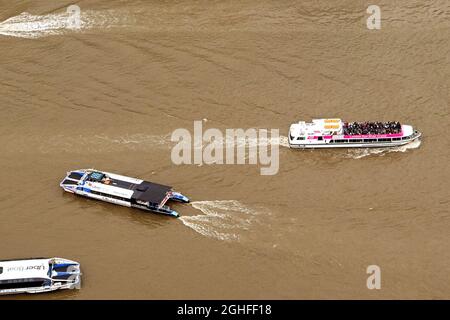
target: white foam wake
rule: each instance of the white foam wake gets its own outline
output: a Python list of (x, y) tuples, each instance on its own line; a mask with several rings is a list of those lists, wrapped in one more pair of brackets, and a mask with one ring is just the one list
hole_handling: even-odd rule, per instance
[(17, 16), (12, 17), (0, 23), (0, 35), (32, 39), (54, 35), (60, 35), (69, 32), (79, 32), (88, 29), (100, 27), (107, 28), (127, 24), (128, 20), (128, 16), (114, 11), (95, 11), (88, 10), (80, 12), (80, 24), (74, 27), (71, 19), (72, 15), (67, 12), (47, 14), (45, 15), (33, 15), (27, 12), (24, 12)]
[(410, 149), (415, 149), (419, 147), (421, 143), (421, 139), (418, 139), (414, 141), (405, 145), (396, 147), (388, 148), (372, 148), (354, 149), (350, 149), (348, 152), (347, 157), (354, 159), (358, 159), (373, 155), (378, 155), (383, 156), (388, 153), (395, 152), (405, 152)]
[(191, 203), (193, 207), (201, 211), (203, 213), (193, 216), (182, 216), (180, 219), (184, 225), (205, 236), (221, 240), (230, 241), (235, 241), (240, 239), (240, 233), (244, 230), (248, 230), (251, 225), (255, 220), (258, 212), (249, 208), (238, 201), (234, 200), (218, 200), (214, 201), (197, 201)]
[(169, 136), (158, 135), (136, 134), (127, 134), (114, 136), (110, 136), (105, 134), (95, 135), (90, 136), (86, 135), (71, 136), (61, 135), (55, 135), (51, 137), (45, 138), (37, 136), (31, 138), (27, 137), (14, 140), (14, 150), (20, 149), (29, 150), (34, 147), (38, 148), (40, 153), (50, 153), (69, 152), (80, 153), (84, 152), (93, 153), (128, 151), (148, 151), (154, 148), (168, 148), (170, 144)]
[(278, 144), (282, 147), (290, 148), (288, 140), (288, 137), (286, 136), (280, 136), (278, 139)]
[(232, 139), (224, 138), (216, 139), (213, 141), (208, 142), (203, 140), (198, 143), (194, 143), (194, 149), (203, 148), (207, 145), (213, 145), (217, 148), (238, 147), (250, 147), (248, 146), (258, 147), (276, 145), (289, 148), (288, 138), (285, 136), (281, 136), (277, 137), (269, 137), (265, 138), (253, 137), (235, 137)]
[(122, 145), (129, 146), (132, 150), (136, 146), (141, 146), (144, 148), (151, 146), (169, 146), (170, 142), (170, 138), (168, 135), (162, 136), (164, 135), (158, 135), (136, 134), (129, 135), (125, 135), (114, 137), (109, 136), (105, 135), (95, 135), (94, 138), (101, 140), (113, 145)]

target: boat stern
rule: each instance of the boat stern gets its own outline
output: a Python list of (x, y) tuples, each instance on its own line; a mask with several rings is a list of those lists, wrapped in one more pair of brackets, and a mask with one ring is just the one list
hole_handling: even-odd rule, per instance
[(180, 214), (178, 212), (174, 210), (170, 210), (170, 213), (166, 213), (169, 215), (176, 218), (180, 217)]
[(190, 199), (182, 194), (178, 192), (171, 192), (170, 200), (176, 201), (184, 203), (189, 203), (190, 201)]
[(178, 211), (173, 210), (169, 207), (165, 205), (163, 206), (161, 206), (153, 210), (153, 211), (164, 215), (171, 216), (177, 218), (181, 215), (177, 212)]

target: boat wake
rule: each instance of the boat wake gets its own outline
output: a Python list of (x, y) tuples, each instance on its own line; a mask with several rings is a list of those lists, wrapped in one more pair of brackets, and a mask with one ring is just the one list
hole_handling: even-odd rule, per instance
[(288, 140), (288, 137), (286, 136), (280, 136), (278, 139), (278, 143), (280, 147), (290, 148)]
[(193, 216), (183, 216), (179, 218), (183, 223), (184, 225), (205, 236), (226, 241), (235, 241), (239, 240), (241, 236), (241, 232), (249, 229), (252, 223), (256, 222), (256, 216), (260, 213), (255, 210), (248, 207), (236, 200), (217, 200), (215, 201), (197, 201), (190, 203), (194, 208), (199, 210), (203, 213)]
[(378, 155), (383, 156), (386, 154), (394, 152), (405, 152), (410, 149), (416, 149), (421, 145), (421, 140), (419, 139), (405, 145), (396, 147), (388, 148), (372, 148), (354, 149), (350, 149), (346, 155), (347, 158), (358, 159), (364, 158), (368, 156)]
[(72, 14), (67, 12), (42, 15), (33, 15), (25, 11), (19, 15), (10, 18), (0, 23), (0, 35), (23, 38), (34, 39), (48, 36), (65, 34), (69, 32), (79, 32), (87, 29), (98, 28), (108, 28), (126, 25), (130, 23), (128, 16), (111, 10), (103, 11), (96, 11), (82, 10), (79, 15), (80, 21), (78, 25), (74, 26), (72, 21), (73, 17)]
[(162, 135), (134, 134), (126, 134), (114, 136), (104, 134), (100, 135), (80, 135), (76, 136), (58, 135), (46, 138), (38, 136), (32, 137), (17, 138), (11, 146), (11, 150), (21, 151), (30, 150), (37, 148), (39, 152), (43, 154), (64, 152), (81, 153), (99, 153), (108, 152), (131, 151), (147, 151), (153, 148), (159, 148), (164, 149), (170, 147), (170, 137)]
[(232, 139), (229, 140), (225, 138), (219, 139), (215, 139), (213, 142), (203, 141), (199, 144), (194, 144), (194, 148), (202, 148), (208, 143), (217, 147), (215, 148), (238, 147), (248, 147), (250, 146), (259, 147), (277, 145), (283, 147), (289, 148), (289, 144), (287, 136), (280, 136), (276, 138), (268, 137), (269, 138), (240, 137), (234, 137), (234, 140)]
[[(174, 142), (172, 142), (170, 134), (162, 135), (151, 135), (138, 133), (132, 134), (125, 134), (114, 136), (105, 134), (89, 135), (74, 135), (70, 136), (61, 134), (48, 137), (37, 136), (29, 137), (15, 138), (14, 143), (11, 140), (11, 150), (18, 150), (22, 151), (29, 150), (33, 148), (38, 148), (40, 153), (48, 153), (64, 151), (65, 152), (90, 152), (95, 153), (121, 151), (124, 150), (143, 151), (147, 151), (151, 148), (157, 147), (164, 149), (169, 149), (174, 146)], [(258, 146), (270, 144), (276, 144), (283, 145), (282, 136), (278, 139), (270, 139), (273, 141), (257, 141)], [(237, 141), (238, 145), (250, 144), (248, 140), (242, 139), (242, 141)], [(248, 153), (244, 156), (248, 157)]]
[(116, 137), (112, 137), (104, 135), (95, 135), (94, 138), (108, 143), (111, 145), (118, 145), (127, 147), (129, 149), (133, 149), (133, 150), (142, 148), (147, 150), (148, 146), (164, 146), (169, 147), (170, 139), (169, 135), (157, 135), (135, 134), (130, 135), (125, 135)]

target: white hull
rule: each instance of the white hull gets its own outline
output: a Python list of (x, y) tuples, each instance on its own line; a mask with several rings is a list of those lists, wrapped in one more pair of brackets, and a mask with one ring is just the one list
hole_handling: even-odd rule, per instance
[(123, 206), (127, 207), (131, 207), (131, 206), (130, 202), (118, 200), (118, 199), (111, 198), (107, 196), (103, 196), (86, 192), (77, 190), (75, 190), (75, 194), (83, 196), (89, 198), (106, 202)]
[(60, 258), (32, 258), (28, 259), (10, 260), (0, 261), (0, 295), (7, 295), (27, 293), (30, 294), (43, 293), (66, 289), (76, 289), (81, 287), (81, 273), (79, 263), (71, 260)]
[(81, 279), (78, 279), (76, 283), (62, 284), (56, 283), (50, 286), (44, 287), (31, 288), (17, 289), (11, 289), (1, 290), (0, 292), (0, 296), (3, 295), (24, 294), (34, 294), (51, 292), (59, 290), (72, 289), (79, 287), (81, 283)]
[(406, 145), (420, 138), (418, 137), (408, 140), (388, 142), (372, 143), (331, 143), (309, 144), (301, 144), (293, 143), (289, 141), (290, 148), (297, 149), (314, 149), (337, 148), (380, 148), (397, 147)]

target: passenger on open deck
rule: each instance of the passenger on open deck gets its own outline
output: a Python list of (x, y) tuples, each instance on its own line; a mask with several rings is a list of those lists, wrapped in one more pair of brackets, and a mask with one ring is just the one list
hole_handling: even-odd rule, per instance
[(111, 184), (112, 181), (111, 178), (110, 178), (107, 176), (105, 176), (102, 180), (101, 182), (104, 184), (108, 185)]
[(401, 132), (401, 124), (397, 121), (392, 122), (364, 122), (360, 123), (356, 122), (349, 123), (345, 123), (343, 127), (344, 133), (346, 135), (364, 135), (371, 134), (369, 135), (384, 134), (395, 134)]

